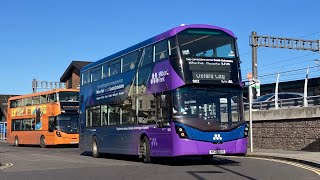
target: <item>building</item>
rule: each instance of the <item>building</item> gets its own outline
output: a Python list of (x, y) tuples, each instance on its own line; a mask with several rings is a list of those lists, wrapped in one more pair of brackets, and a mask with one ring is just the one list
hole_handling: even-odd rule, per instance
[(63, 75), (61, 76), (60, 81), (61, 82), (65, 82), (66, 84), (66, 88), (69, 89), (77, 89), (80, 84), (80, 69), (86, 65), (91, 63), (92, 62), (84, 61), (72, 61), (71, 63), (65, 71)]
[(16, 96), (18, 95), (0, 95), (0, 122), (2, 121), (6, 121), (7, 109), (8, 104), (6, 103), (8, 103), (8, 99), (11, 97)]

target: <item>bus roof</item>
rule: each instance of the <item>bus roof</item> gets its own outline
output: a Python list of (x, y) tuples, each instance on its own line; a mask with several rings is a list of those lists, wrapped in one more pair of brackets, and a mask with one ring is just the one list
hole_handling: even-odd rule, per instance
[(121, 51), (106, 57), (93, 63), (87, 65), (82, 68), (81, 71), (84, 71), (90, 68), (107, 61), (107, 60), (111, 60), (122, 55), (126, 54), (135, 50), (143, 47), (158, 41), (171, 37), (182, 31), (186, 29), (195, 28), (199, 28), (212, 29), (221, 30), (230, 35), (234, 37), (235, 37), (233, 32), (231, 32), (231, 31), (221, 27), (203, 24), (192, 24), (188, 25), (182, 25), (174, 28), (158, 35), (148, 39), (144, 41), (130, 47)]
[(11, 97), (7, 100), (11, 101), (9, 100), (14, 100), (24, 98), (37, 96), (42, 95), (51, 94), (57, 92), (79, 92), (79, 90), (77, 89), (53, 89), (51, 90), (45, 91), (29, 94), (23, 95)]

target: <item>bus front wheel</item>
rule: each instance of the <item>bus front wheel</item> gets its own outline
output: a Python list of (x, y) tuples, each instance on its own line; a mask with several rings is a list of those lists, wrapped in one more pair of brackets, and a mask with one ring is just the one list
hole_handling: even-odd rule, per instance
[(19, 138), (16, 136), (14, 140), (14, 146), (18, 147), (19, 145)]
[(40, 137), (40, 146), (41, 148), (45, 148), (46, 147), (45, 138), (43, 135)]
[(141, 152), (144, 163), (149, 163), (151, 162), (150, 149), (150, 145), (148, 137), (144, 136), (144, 139), (143, 137), (142, 143)]
[(92, 144), (92, 156), (95, 158), (99, 158), (100, 156), (99, 150), (98, 146), (97, 139), (96, 137), (93, 137)]

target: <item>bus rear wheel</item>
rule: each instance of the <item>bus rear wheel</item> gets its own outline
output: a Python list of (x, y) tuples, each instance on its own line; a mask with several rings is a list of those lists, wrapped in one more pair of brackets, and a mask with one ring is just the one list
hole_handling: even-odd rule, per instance
[(14, 140), (14, 146), (18, 147), (19, 145), (19, 138), (16, 136)]
[(141, 149), (140, 149), (144, 164), (145, 163), (149, 163), (151, 162), (151, 158), (150, 145), (148, 137), (144, 136), (144, 138), (142, 140), (142, 144)]
[(41, 148), (45, 148), (46, 147), (45, 138), (43, 135), (40, 137), (40, 146)]
[(96, 137), (93, 137), (92, 142), (92, 156), (95, 158), (99, 158), (100, 156), (99, 150), (98, 146), (97, 139)]

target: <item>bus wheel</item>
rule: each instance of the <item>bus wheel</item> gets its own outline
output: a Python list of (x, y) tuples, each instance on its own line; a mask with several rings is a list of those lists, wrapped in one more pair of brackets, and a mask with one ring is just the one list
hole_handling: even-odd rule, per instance
[(46, 147), (45, 138), (43, 135), (40, 137), (40, 146), (41, 148), (45, 148)]
[(14, 146), (18, 147), (19, 145), (19, 139), (16, 135), (14, 141)]
[(141, 152), (144, 163), (149, 163), (151, 162), (150, 151), (150, 145), (148, 137), (144, 136), (143, 140), (142, 141), (142, 145), (140, 150)]
[(92, 144), (92, 156), (95, 158), (99, 158), (100, 156), (99, 150), (98, 146), (97, 139), (96, 137), (93, 137)]

